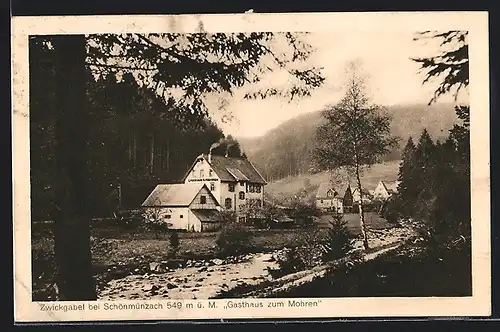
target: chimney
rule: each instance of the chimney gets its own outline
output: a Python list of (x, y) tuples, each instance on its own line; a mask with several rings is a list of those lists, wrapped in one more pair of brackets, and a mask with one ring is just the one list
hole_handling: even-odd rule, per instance
[(211, 162), (212, 148), (209, 149), (208, 158), (208, 163), (212, 163)]

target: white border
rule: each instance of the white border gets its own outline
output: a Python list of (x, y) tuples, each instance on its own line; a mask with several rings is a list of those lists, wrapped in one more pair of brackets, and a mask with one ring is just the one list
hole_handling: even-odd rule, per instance
[[(13, 130), (13, 144), (14, 274), (15, 322), (44, 321), (183, 319), (258, 318), (302, 318), (408, 316), (486, 316), (491, 314), (490, 300), (491, 282), (490, 260), (489, 117), (488, 14), (484, 12), (410, 12), (374, 13), (229, 14), (219, 15), (196, 15), (78, 16), (48, 17), (16, 17), (12, 20)], [(473, 296), (462, 298), (322, 298), (319, 307), (307, 308), (276, 308), (222, 309), (229, 300), (217, 300), (218, 309), (208, 309), (208, 301), (184, 301), (194, 303), (194, 309), (151, 311), (92, 311), (44, 312), (40, 310), (40, 304), (31, 300), (30, 214), (29, 117), (28, 55), (28, 35), (63, 34), (174, 32), (194, 32), (200, 29), (200, 21), (206, 32), (285, 31), (377, 31), (383, 32), (395, 29), (402, 29), (410, 31), (460, 29), (469, 31), (471, 129), (472, 229), (473, 273)], [(198, 302), (204, 305), (204, 309), (197, 309)], [(261, 299), (264, 304), (273, 300)], [(253, 303), (258, 300), (240, 300)], [(142, 301), (147, 304), (157, 301)]]

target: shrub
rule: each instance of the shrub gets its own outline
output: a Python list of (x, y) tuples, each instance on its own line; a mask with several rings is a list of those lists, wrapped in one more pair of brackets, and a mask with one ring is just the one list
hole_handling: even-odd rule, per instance
[(250, 248), (251, 244), (250, 235), (249, 231), (243, 224), (234, 222), (231, 222), (224, 224), (221, 230), (217, 237), (216, 244), (220, 252), (226, 255), (237, 255), (243, 253)]
[(381, 206), (379, 210), (380, 217), (386, 219), (389, 223), (394, 224), (398, 224), (401, 214), (402, 209), (400, 201), (396, 198), (391, 198), (380, 204), (382, 205)]
[(161, 235), (167, 234), (170, 230), (170, 229), (167, 223), (151, 221), (147, 222), (143, 225), (145, 231), (150, 232), (154, 234), (156, 239), (160, 238)]
[(301, 201), (297, 201), (292, 204), (292, 216), (297, 224), (301, 225), (305, 225), (312, 224), (314, 217), (318, 217), (320, 214), (319, 210), (317, 209), (315, 205), (305, 203)]
[(348, 229), (347, 222), (343, 220), (343, 216), (339, 214), (333, 214), (334, 220), (330, 222), (330, 227), (327, 234), (324, 246), (324, 253), (323, 257), (326, 261), (330, 261), (338, 259), (343, 257), (350, 251), (354, 248), (353, 246), (354, 238), (352, 234)]
[(300, 271), (304, 270), (307, 266), (306, 262), (304, 258), (304, 252), (299, 248), (292, 248), (287, 250), (281, 255), (276, 257), (277, 269), (272, 269), (268, 267), (268, 272), (273, 278), (277, 278)]

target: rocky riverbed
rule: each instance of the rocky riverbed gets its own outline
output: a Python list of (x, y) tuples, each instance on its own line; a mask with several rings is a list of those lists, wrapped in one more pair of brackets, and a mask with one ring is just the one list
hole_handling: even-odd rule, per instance
[(207, 299), (215, 296), (221, 291), (244, 285), (255, 285), (271, 278), (266, 268), (276, 268), (276, 263), (274, 257), (277, 253), (268, 253), (266, 254), (251, 254), (244, 256), (238, 261), (232, 259), (228, 261), (217, 259), (194, 263), (198, 267), (192, 266), (175, 269), (165, 273), (155, 273), (154, 269), (158, 269), (160, 265), (156, 263), (150, 264), (154, 271), (141, 275), (133, 275), (120, 279), (110, 281), (100, 293), (100, 300), (129, 299), (156, 299), (160, 298), (177, 299)]
[[(277, 256), (281, 255), (286, 248), (268, 253), (259, 253), (221, 259), (210, 259), (194, 261), (187, 261), (180, 265), (171, 264), (167, 261), (163, 262), (149, 262), (149, 268), (138, 269), (134, 274), (109, 281), (99, 290), (99, 300), (108, 300), (153, 299), (206, 299), (215, 297), (219, 293), (239, 287), (257, 285), (273, 279), (269, 273), (269, 269), (277, 269), (278, 265), (276, 261)], [(414, 234), (407, 228), (393, 228), (368, 234), (370, 247), (375, 249), (405, 241), (408, 237)], [(362, 248), (362, 241), (358, 240), (355, 244), (356, 251)]]

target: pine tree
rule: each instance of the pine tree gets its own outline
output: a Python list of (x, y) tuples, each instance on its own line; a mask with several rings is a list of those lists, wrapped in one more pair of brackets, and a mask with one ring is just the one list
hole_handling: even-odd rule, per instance
[(430, 135), (426, 129), (424, 129), (419, 139), (415, 153), (415, 156), (417, 168), (417, 172), (416, 183), (420, 192), (430, 185), (432, 180), (433, 167), (435, 163), (435, 153), (436, 147)]
[(399, 182), (397, 198), (400, 204), (401, 212), (404, 217), (408, 217), (411, 215), (412, 209), (418, 196), (418, 186), (416, 182), (416, 147), (411, 136), (409, 138), (402, 154), (402, 161), (400, 165), (398, 180)]

